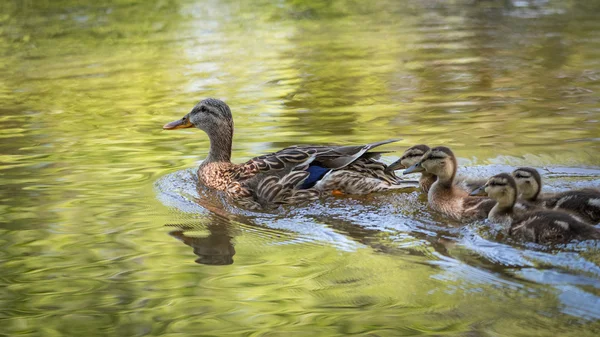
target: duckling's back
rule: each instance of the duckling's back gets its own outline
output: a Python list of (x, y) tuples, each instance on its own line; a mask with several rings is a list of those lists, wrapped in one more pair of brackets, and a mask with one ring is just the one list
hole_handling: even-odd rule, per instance
[(510, 235), (518, 239), (539, 243), (566, 243), (575, 240), (579, 240), (600, 239), (600, 230), (590, 225), (575, 219), (568, 214), (558, 211), (544, 210), (525, 214), (514, 221), (509, 231)]
[(563, 192), (545, 200), (544, 202), (544, 206), (551, 209), (562, 209), (570, 211), (582, 217), (586, 221), (595, 224), (600, 221), (600, 191), (592, 189), (585, 189), (583, 190), (579, 190)]

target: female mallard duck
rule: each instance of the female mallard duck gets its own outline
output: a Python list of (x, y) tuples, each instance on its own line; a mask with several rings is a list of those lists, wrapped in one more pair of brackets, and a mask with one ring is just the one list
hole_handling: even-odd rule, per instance
[(373, 192), (418, 186), (416, 181), (402, 181), (391, 172), (386, 170), (387, 166), (376, 160), (381, 153), (368, 151), (376, 147), (396, 140), (389, 140), (360, 146), (292, 146), (273, 153), (257, 157), (241, 164), (235, 164), (231, 162), (232, 139), (234, 130), (232, 114), (227, 104), (217, 99), (209, 98), (201, 101), (183, 118), (164, 125), (163, 129), (169, 130), (196, 127), (207, 133), (210, 141), (209, 153), (198, 169), (199, 180), (209, 188), (224, 191), (232, 198), (242, 202), (245, 206), (258, 209), (270, 205), (304, 203), (317, 199), (322, 191), (335, 191), (346, 194), (367, 194)]
[(569, 211), (578, 216), (583, 220), (594, 224), (600, 222), (600, 191), (592, 189), (576, 190), (562, 192), (554, 194), (547, 194), (541, 195), (542, 182), (540, 174), (536, 169), (528, 167), (524, 167), (514, 170), (512, 174), (516, 181), (520, 197), (527, 202), (537, 206), (550, 209), (565, 210)]
[[(430, 150), (430, 147), (424, 144), (419, 144), (408, 148), (398, 160), (388, 166), (389, 171), (409, 168), (418, 162), (425, 153)], [(469, 192), (477, 188), (485, 183), (485, 180), (475, 180), (462, 177), (455, 177), (455, 184), (459, 187)], [(422, 170), (419, 182), (419, 186), (423, 192), (427, 193), (433, 184), (438, 179), (435, 175)]]
[(488, 218), (492, 221), (503, 225), (509, 228), (509, 235), (518, 239), (540, 243), (566, 243), (572, 240), (600, 239), (600, 230), (579, 220), (564, 212), (552, 210), (540, 210), (523, 213), (515, 212), (514, 208), (517, 198), (518, 190), (516, 180), (509, 174), (503, 173), (491, 177), (485, 185), (471, 193), (476, 195), (482, 191), (497, 202), (490, 212)]
[(443, 146), (439, 146), (431, 149), (425, 153), (419, 161), (405, 170), (403, 174), (426, 171), (425, 172), (435, 175), (437, 179), (428, 191), (428, 203), (430, 207), (456, 220), (466, 220), (485, 219), (496, 202), (488, 198), (470, 196), (468, 192), (457, 186), (454, 182), (457, 170), (457, 163), (456, 158), (451, 150)]

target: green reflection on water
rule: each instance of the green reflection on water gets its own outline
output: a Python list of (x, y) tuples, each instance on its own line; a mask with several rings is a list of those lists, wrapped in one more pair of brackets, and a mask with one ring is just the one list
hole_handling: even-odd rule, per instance
[[(321, 335), (577, 335), (594, 335), (599, 323), (564, 313), (556, 288), (515, 279), (502, 268), (444, 246), (436, 237), (397, 239), (397, 234), (330, 222), (328, 226), (359, 246), (346, 251), (333, 245), (302, 241), (299, 234), (175, 212), (157, 202), (153, 183), (168, 173), (194, 166), (207, 152), (208, 140), (198, 130), (164, 134), (159, 126), (186, 113), (198, 99), (213, 96), (225, 99), (234, 110), (236, 129), (233, 157), (239, 160), (296, 143), (361, 143), (402, 136), (405, 141), (387, 148), (399, 151), (414, 143), (451, 144), (459, 155), (476, 163), (598, 165), (599, 106), (597, 93), (600, 88), (597, 2), (558, 2), (521, 7), (500, 2), (450, 3), (411, 1), (332, 1), (322, 5), (307, 1), (107, 1), (97, 4), (73, 1), (5, 1), (0, 4), (0, 184), (0, 256), (3, 263), (0, 332), (8, 336), (101, 335), (305, 335), (318, 330)], [(484, 269), (484, 274), (439, 267), (442, 253)], [(183, 245), (168, 235), (174, 222), (198, 229)], [(194, 258), (221, 260), (224, 266), (197, 265)], [(594, 286), (583, 289), (600, 296)]]

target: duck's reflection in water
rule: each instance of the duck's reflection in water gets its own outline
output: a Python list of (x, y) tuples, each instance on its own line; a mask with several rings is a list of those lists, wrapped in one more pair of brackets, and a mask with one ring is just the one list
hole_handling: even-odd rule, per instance
[[(232, 241), (233, 237), (232, 232), (228, 225), (228, 220), (215, 216), (210, 215), (208, 220), (216, 220), (205, 224), (196, 226), (182, 225), (174, 225), (180, 228), (170, 232), (170, 235), (180, 240), (185, 244), (193, 248), (193, 252), (199, 257), (194, 261), (199, 264), (212, 265), (228, 265), (233, 263), (233, 257), (236, 252)], [(204, 232), (208, 230), (208, 235), (197, 232)]]

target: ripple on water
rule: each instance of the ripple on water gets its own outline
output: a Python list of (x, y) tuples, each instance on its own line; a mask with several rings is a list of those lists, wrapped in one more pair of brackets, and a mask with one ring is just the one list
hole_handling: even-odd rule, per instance
[[(494, 229), (487, 230), (487, 221), (458, 227), (448, 225), (443, 219), (428, 211), (422, 196), (417, 192), (384, 194), (361, 197), (328, 198), (307, 207), (287, 209), (273, 213), (253, 213), (227, 206), (227, 212), (237, 218), (242, 225), (247, 220), (249, 225), (240, 226), (242, 231), (253, 231), (256, 235), (270, 230), (283, 231), (278, 240), (265, 236), (265, 243), (273, 245), (328, 245), (342, 251), (353, 251), (367, 247), (392, 254), (398, 254), (402, 251), (417, 253), (421, 256), (427, 256), (430, 264), (441, 270), (431, 278), (446, 282), (464, 281), (472, 286), (461, 286), (462, 291), (479, 291), (476, 285), (481, 284), (520, 291), (534, 291), (521, 283), (519, 279), (554, 287), (565, 313), (588, 319), (597, 317), (600, 309), (596, 310), (597, 298), (587, 287), (597, 288), (600, 283), (600, 267), (580, 253), (598, 250), (597, 245), (581, 244), (563, 247), (567, 251), (548, 251), (543, 247), (532, 245), (515, 245), (488, 239), (495, 236)], [(206, 214), (211, 212), (196, 202), (206, 193), (212, 193), (196, 186), (197, 180), (193, 170), (182, 170), (163, 177), (156, 184), (159, 199), (166, 205), (180, 212), (191, 214)], [(577, 169), (565, 167), (552, 167), (542, 172), (548, 182), (544, 185), (552, 191), (575, 187), (597, 187), (600, 171), (593, 169)], [(499, 165), (465, 167), (460, 171), (467, 175), (484, 178), (498, 171), (512, 171), (515, 166)], [(226, 286), (229, 276), (220, 275), (203, 280), (203, 287), (216, 290)], [(259, 274), (243, 276), (248, 287), (265, 286)], [(570, 294), (585, 301), (586, 305), (575, 305), (576, 301), (570, 300)], [(270, 264), (274, 261), (254, 261), (259, 264)], [(574, 176), (585, 179), (570, 180)], [(268, 286), (277, 288), (277, 283)], [(227, 203), (222, 197), (219, 202)]]

